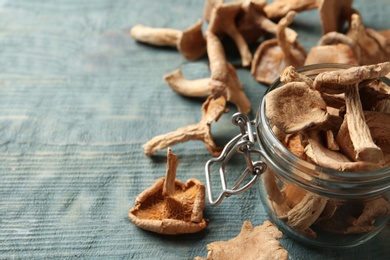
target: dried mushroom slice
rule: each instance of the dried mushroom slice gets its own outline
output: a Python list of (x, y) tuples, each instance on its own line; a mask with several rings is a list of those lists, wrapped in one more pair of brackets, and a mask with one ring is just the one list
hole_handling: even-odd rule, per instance
[(291, 65), (295, 67), (299, 67), (303, 65), (306, 57), (306, 50), (297, 42), (291, 43), (287, 40), (286, 29), (292, 22), (296, 13), (292, 11), (278, 22), (277, 38), (263, 41), (257, 49), (252, 60), (251, 73), (256, 80), (270, 85), (283, 71), (287, 67)]
[(177, 48), (187, 59), (192, 60), (197, 59), (206, 54), (206, 42), (203, 35), (202, 28), (202, 22), (200, 19), (197, 23), (182, 31), (174, 29), (166, 28), (155, 28), (149, 27), (142, 25), (135, 25), (131, 30), (130, 35), (135, 39), (140, 42), (146, 43), (151, 45), (160, 46), (172, 46)]
[(226, 99), (222, 96), (218, 98), (213, 98), (215, 97), (211, 96), (202, 104), (202, 119), (196, 124), (190, 125), (183, 127), (171, 132), (157, 136), (153, 138), (143, 145), (144, 153), (146, 156), (150, 156), (159, 150), (163, 149), (175, 144), (192, 140), (198, 140), (203, 141), (210, 153), (214, 156), (219, 156), (222, 150), (222, 148), (216, 145), (211, 134), (211, 123), (218, 121), (218, 120), (222, 114), (227, 112), (226, 105)]
[[(329, 119), (329, 115), (327, 112), (327, 106), (325, 102), (322, 98), (319, 92), (314, 90), (304, 82), (290, 82), (272, 91), (266, 95), (266, 115), (270, 122), (286, 133), (294, 133), (313, 126), (324, 124)], [(305, 99), (305, 103), (301, 101)]]
[(260, 226), (253, 227), (250, 221), (244, 221), (240, 234), (238, 236), (227, 241), (219, 241), (207, 244), (208, 254), (206, 258), (196, 257), (195, 260), (229, 260), (244, 259), (248, 260), (269, 259), (277, 259), (279, 260), (288, 259), (288, 252), (280, 244), (277, 239), (281, 238), (283, 234), (269, 221), (267, 220)]
[(143, 229), (162, 234), (168, 234), (173, 235), (198, 232), (202, 230), (207, 226), (207, 222), (203, 217), (203, 211), (205, 203), (205, 186), (199, 181), (193, 178), (184, 183), (176, 179), (176, 169), (178, 164), (178, 160), (176, 155), (172, 153), (170, 148), (168, 148), (167, 157), (167, 163), (166, 176), (158, 179), (154, 185), (144, 191), (136, 198), (134, 207), (130, 209), (128, 215), (131, 222)]

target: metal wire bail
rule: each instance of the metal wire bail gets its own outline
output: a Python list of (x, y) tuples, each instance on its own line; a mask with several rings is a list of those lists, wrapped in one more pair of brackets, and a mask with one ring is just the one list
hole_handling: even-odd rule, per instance
[[(261, 175), (266, 169), (266, 165), (262, 160), (252, 161), (254, 153), (260, 157), (263, 151), (253, 148), (257, 139), (257, 134), (252, 131), (252, 126), (255, 124), (244, 114), (239, 112), (232, 115), (232, 123), (240, 128), (241, 133), (236, 136), (226, 144), (220, 156), (219, 157), (210, 159), (205, 166), (206, 180), (209, 203), (214, 206), (219, 205), (224, 198), (229, 196), (243, 193), (255, 184)], [(247, 167), (246, 168), (237, 179), (231, 188), (227, 188), (226, 174), (227, 170), (226, 169), (227, 164), (235, 153), (239, 153), (244, 155)], [(219, 173), (220, 177), (222, 191), (216, 199), (214, 199), (211, 178), (211, 166), (216, 163), (220, 163)], [(246, 183), (242, 185), (242, 184), (249, 174), (253, 175), (251, 179)]]

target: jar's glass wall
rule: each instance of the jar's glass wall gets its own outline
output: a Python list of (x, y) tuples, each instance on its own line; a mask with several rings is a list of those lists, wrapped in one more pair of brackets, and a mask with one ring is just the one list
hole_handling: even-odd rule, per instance
[[(256, 128), (260, 146), (265, 152), (268, 169), (262, 176), (260, 187), (262, 202), (270, 217), (283, 232), (293, 238), (306, 244), (321, 247), (351, 247), (363, 243), (373, 237), (383, 229), (389, 221), (390, 209), (390, 167), (370, 172), (341, 172), (317, 166), (295, 156), (284, 146), (272, 132), (272, 128), (265, 116), (265, 99), (262, 100), (256, 119)], [(301, 73), (313, 77), (322, 71), (339, 70), (351, 67), (347, 65), (324, 64), (304, 67), (300, 69)], [(269, 92), (283, 84), (278, 79), (271, 85)], [(385, 80), (386, 84), (390, 85), (390, 82)]]

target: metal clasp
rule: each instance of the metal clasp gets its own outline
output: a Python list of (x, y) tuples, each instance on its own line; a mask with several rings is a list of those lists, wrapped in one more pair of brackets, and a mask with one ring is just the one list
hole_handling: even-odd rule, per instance
[[(206, 162), (205, 168), (207, 189), (208, 197), (210, 204), (215, 206), (221, 203), (224, 197), (229, 197), (229, 196), (243, 193), (255, 184), (261, 175), (266, 169), (266, 165), (260, 158), (262, 151), (253, 148), (257, 140), (257, 134), (252, 131), (252, 126), (255, 124), (244, 114), (239, 112), (234, 114), (232, 117), (232, 123), (240, 128), (241, 133), (236, 136), (226, 144), (221, 154), (218, 158), (213, 158)], [(227, 186), (226, 175), (227, 169), (226, 171), (227, 164), (235, 153), (239, 153), (244, 155), (247, 167), (246, 168), (237, 179), (230, 189)], [(214, 199), (210, 171), (213, 163), (220, 163), (219, 173), (222, 191), (216, 199)], [(244, 180), (250, 175), (248, 174), (252, 174), (252, 178), (247, 183), (243, 184)], [(252, 160), (253, 155), (259, 155), (259, 160), (255, 161)]]

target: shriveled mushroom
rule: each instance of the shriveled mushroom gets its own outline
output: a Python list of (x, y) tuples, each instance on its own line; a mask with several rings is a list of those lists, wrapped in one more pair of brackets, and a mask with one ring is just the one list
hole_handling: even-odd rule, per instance
[(358, 14), (352, 14), (350, 27), (347, 33), (347, 36), (351, 37), (356, 43), (360, 48), (361, 55), (360, 57), (359, 64), (364, 65), (373, 64), (390, 60), (390, 46), (387, 39), (381, 34), (372, 29), (366, 29), (360, 15)]
[(311, 48), (306, 58), (304, 65), (316, 64), (323, 63), (338, 63), (355, 65), (359, 65), (360, 55), (360, 49), (355, 42), (350, 37), (338, 32), (334, 31), (326, 34), (322, 36), (317, 45)]
[(275, 19), (283, 17), (290, 11), (300, 12), (309, 10), (314, 9), (318, 7), (318, 0), (274, 0), (264, 8), (264, 10), (267, 15), (270, 19)]
[(184, 78), (180, 70), (176, 70), (170, 74), (166, 74), (164, 78), (170, 87), (179, 94), (192, 97), (206, 97), (212, 94), (218, 97), (222, 95), (226, 97), (227, 101), (232, 102), (240, 112), (247, 114), (251, 111), (251, 104), (244, 91), (238, 77), (235, 69), (226, 59), (224, 50), (221, 42), (212, 32), (206, 32), (208, 56), (210, 61), (210, 66), (211, 74), (210, 78), (205, 78), (193, 80), (188, 80)]
[(348, 21), (352, 13), (356, 12), (352, 7), (352, 0), (318, 0), (318, 9), (321, 21), (323, 34), (334, 31), (341, 31), (346, 21)]
[(324, 197), (308, 192), (300, 202), (293, 208), (287, 214), (288, 218), (287, 222), (290, 226), (298, 231), (310, 236), (316, 237), (316, 234), (310, 227), (319, 217), (326, 205), (328, 199)]
[(278, 24), (277, 38), (268, 40), (262, 42), (256, 51), (252, 62), (251, 73), (256, 80), (268, 84), (272, 83), (283, 71), (287, 66), (291, 65), (295, 67), (299, 67), (303, 65), (306, 57), (306, 50), (297, 42), (291, 43), (286, 40), (286, 28), (293, 20), (296, 13), (292, 11), (287, 14), (287, 16), (281, 19)]
[[(322, 98), (319, 92), (314, 90), (304, 82), (290, 82), (272, 91), (266, 95), (266, 117), (281, 130), (287, 133), (294, 133), (312, 126), (324, 124), (329, 119), (329, 115), (327, 112), (327, 106), (325, 102)], [(305, 99), (305, 103), (301, 101)]]
[(234, 260), (238, 259), (257, 260), (279, 259), (278, 260), (288, 259), (288, 252), (280, 244), (277, 239), (281, 238), (284, 235), (270, 221), (266, 220), (262, 225), (253, 227), (251, 221), (244, 221), (241, 231), (239, 235), (227, 241), (217, 241), (207, 245), (208, 253), (207, 258), (196, 257), (195, 260)]
[(313, 79), (309, 78), (309, 77), (297, 72), (293, 66), (289, 66), (287, 67), (286, 67), (282, 74), (280, 76), (280, 81), (285, 84), (289, 83), (290, 82), (304, 82), (309, 86), (312, 88), (313, 88)]
[(164, 28), (155, 28), (149, 27), (142, 25), (135, 25), (131, 30), (130, 35), (138, 41), (152, 45), (159, 46), (170, 46), (175, 47), (182, 53), (184, 57), (190, 60), (195, 60), (206, 54), (206, 42), (203, 35), (202, 28), (202, 22), (200, 19), (197, 23), (182, 31), (174, 29)]
[(157, 136), (153, 138), (149, 141), (143, 145), (145, 155), (150, 156), (157, 151), (168, 147), (181, 142), (185, 142), (191, 140), (199, 140), (204, 142), (206, 146), (210, 153), (214, 156), (218, 156), (222, 150), (222, 148), (217, 146), (214, 142), (213, 138), (211, 134), (211, 123), (218, 121), (218, 120), (222, 114), (227, 112), (226, 105), (226, 99), (222, 96), (218, 98), (213, 98), (215, 97), (211, 96), (202, 104), (202, 119), (196, 124), (187, 126), (180, 128), (175, 131), (165, 134)]
[(207, 221), (203, 217), (203, 211), (205, 203), (205, 186), (199, 181), (193, 178), (184, 183), (176, 179), (176, 171), (178, 164), (178, 160), (176, 155), (172, 153), (170, 148), (168, 148), (167, 159), (166, 176), (157, 180), (155, 184), (141, 193), (136, 199), (134, 207), (130, 209), (128, 214), (130, 221), (143, 229), (163, 234), (169, 234), (173, 235), (198, 232), (204, 229), (207, 225)]
[(354, 223), (354, 225), (361, 225), (365, 223), (373, 223), (377, 217), (384, 216), (389, 216), (390, 214), (390, 205), (388, 201), (384, 198), (383, 197), (379, 197), (372, 200), (365, 201), (363, 211), (362, 213)]
[(370, 65), (348, 68), (350, 69), (323, 72), (317, 75), (314, 81), (314, 88), (322, 92), (337, 94), (345, 92), (345, 86), (350, 85), (357, 84), (365, 80), (377, 79), (386, 75), (390, 72), (390, 61), (381, 63)]
[(252, 55), (250, 51), (247, 43), (244, 38), (238, 30), (235, 21), (237, 15), (241, 8), (241, 2), (232, 2), (230, 3), (226, 3), (220, 4), (214, 7), (211, 12), (210, 18), (210, 22), (207, 30), (220, 37), (227, 35), (234, 41), (240, 54), (241, 58), (242, 66), (246, 67), (250, 65), (252, 59)]
[(224, 0), (205, 0), (205, 3), (203, 9), (203, 16), (206, 21), (209, 22), (210, 20), (212, 10), (218, 6), (219, 5), (223, 4)]
[[(275, 34), (277, 33), (277, 24), (275, 23), (267, 17), (263, 9), (264, 9), (266, 2), (265, 0), (256, 1), (250, 0), (242, 0), (241, 10), (238, 14), (236, 20), (237, 27), (240, 32), (243, 36), (247, 42), (252, 43), (258, 41), (258, 39), (266, 33)], [(287, 42), (288, 40), (291, 44), (297, 41), (298, 35), (295, 31), (287, 27), (285, 30)]]
[(359, 91), (363, 108), (365, 110), (377, 111), (382, 112), (389, 113), (390, 115), (390, 93), (383, 93), (379, 91), (374, 88), (367, 86), (369, 87), (362, 87)]

